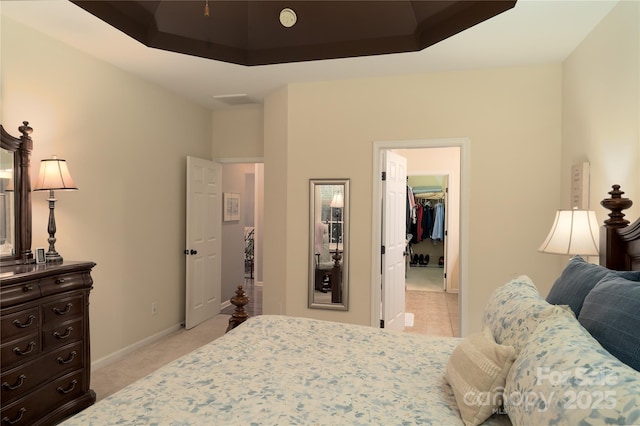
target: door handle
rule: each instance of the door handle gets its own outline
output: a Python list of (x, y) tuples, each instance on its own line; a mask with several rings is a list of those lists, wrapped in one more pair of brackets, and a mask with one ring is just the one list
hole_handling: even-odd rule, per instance
[(184, 254), (187, 255), (196, 255), (198, 253), (197, 250), (192, 250), (194, 249), (188, 250), (189, 249), (185, 250), (184, 249)]
[(190, 250), (190, 254), (192, 255), (196, 255), (198, 253), (197, 250)]

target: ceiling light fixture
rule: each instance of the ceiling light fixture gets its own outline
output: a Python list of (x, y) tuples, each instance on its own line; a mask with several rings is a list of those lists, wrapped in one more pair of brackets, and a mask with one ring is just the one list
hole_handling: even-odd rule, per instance
[(279, 17), (280, 22), (284, 27), (289, 28), (290, 28), (295, 25), (297, 21), (297, 16), (293, 9), (287, 8), (285, 8), (281, 10)]

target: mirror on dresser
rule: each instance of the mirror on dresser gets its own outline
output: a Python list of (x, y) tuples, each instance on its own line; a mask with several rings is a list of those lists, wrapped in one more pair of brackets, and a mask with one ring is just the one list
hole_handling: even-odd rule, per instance
[(30, 263), (34, 261), (31, 249), (31, 191), (29, 170), (30, 166), (30, 156), (32, 148), (32, 141), (30, 136), (32, 129), (26, 121), (18, 129), (21, 134), (21, 137), (13, 137), (0, 124), (0, 205), (2, 220), (0, 227), (0, 264), (4, 266)]
[(6, 255), (11, 256), (14, 254), (15, 240), (15, 200), (13, 195), (14, 191), (13, 177), (14, 163), (14, 152), (8, 150), (4, 148), (0, 148), (0, 210), (1, 214), (0, 219), (0, 256)]
[(341, 310), (348, 310), (348, 300), (349, 222), (349, 179), (311, 179), (309, 188), (310, 196), (310, 209), (309, 232), (310, 239), (309, 256), (308, 305), (311, 308)]

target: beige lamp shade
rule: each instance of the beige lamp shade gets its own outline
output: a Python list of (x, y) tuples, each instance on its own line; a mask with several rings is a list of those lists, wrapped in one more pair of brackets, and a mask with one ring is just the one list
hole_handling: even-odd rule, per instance
[(58, 159), (55, 155), (50, 159), (45, 159), (41, 161), (40, 171), (39, 176), (34, 188), (34, 191), (47, 190), (75, 190), (77, 188), (70, 175), (66, 161), (62, 159)]
[(589, 256), (598, 254), (599, 228), (595, 213), (594, 211), (574, 209), (572, 210), (558, 210), (556, 214), (555, 220), (546, 239), (537, 251), (546, 253)]
[(339, 192), (335, 193), (330, 204), (330, 207), (335, 208), (343, 208), (344, 206), (344, 198), (343, 193)]

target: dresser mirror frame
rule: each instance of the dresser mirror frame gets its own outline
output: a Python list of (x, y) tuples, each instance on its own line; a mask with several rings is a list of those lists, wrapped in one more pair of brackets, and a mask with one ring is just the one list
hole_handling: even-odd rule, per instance
[[(309, 184), (310, 203), (309, 208), (309, 267), (308, 290), (308, 307), (316, 309), (348, 310), (349, 288), (349, 179), (310, 179)], [(338, 194), (343, 196), (339, 203), (343, 207), (332, 207), (336, 202), (333, 197)]]
[(13, 137), (0, 124), (0, 144), (3, 156), (13, 155), (13, 168), (9, 170), (3, 170), (13, 177), (8, 180), (13, 183), (2, 182), (2, 196), (4, 202), (1, 204), (3, 221), (13, 216), (13, 220), (6, 220), (3, 238), (5, 244), (7, 237), (13, 244), (13, 252), (0, 255), (0, 266), (34, 263), (34, 258), (31, 250), (32, 236), (32, 216), (30, 170), (30, 157), (33, 145), (30, 135), (32, 130), (26, 121), (17, 129), (21, 132), (21, 137)]

